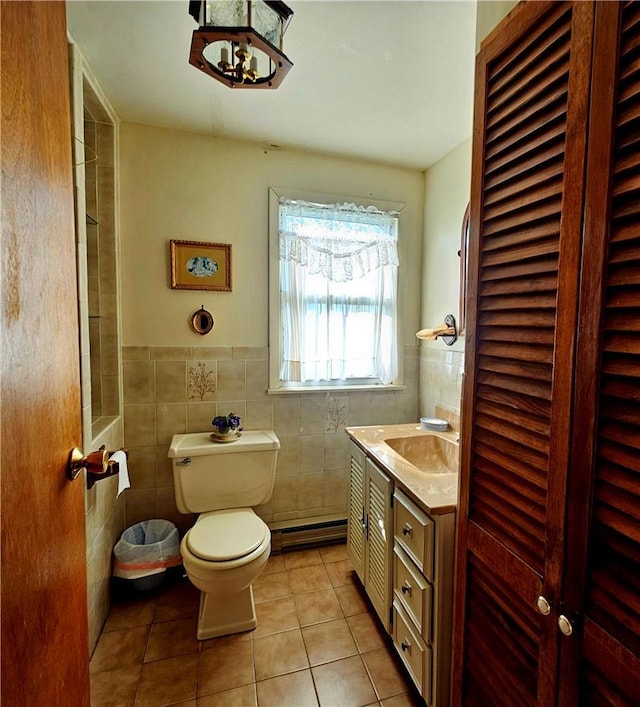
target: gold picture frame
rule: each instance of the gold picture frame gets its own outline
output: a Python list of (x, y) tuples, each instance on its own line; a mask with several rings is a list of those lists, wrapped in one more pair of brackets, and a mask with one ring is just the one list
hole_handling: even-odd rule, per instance
[(176, 289), (218, 291), (232, 291), (231, 250), (231, 244), (192, 241), (170, 240), (171, 288)]

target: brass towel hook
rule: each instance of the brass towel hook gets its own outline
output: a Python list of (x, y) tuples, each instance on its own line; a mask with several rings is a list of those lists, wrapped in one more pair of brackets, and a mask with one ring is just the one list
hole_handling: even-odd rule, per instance
[(451, 346), (457, 339), (457, 333), (454, 315), (448, 314), (443, 321), (445, 322), (438, 327), (429, 329), (422, 329), (416, 333), (416, 337), (423, 340), (435, 340), (441, 337), (446, 345)]

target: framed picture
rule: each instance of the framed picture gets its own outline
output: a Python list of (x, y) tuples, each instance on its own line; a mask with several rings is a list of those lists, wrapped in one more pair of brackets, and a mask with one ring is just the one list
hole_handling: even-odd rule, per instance
[(170, 240), (171, 288), (176, 289), (221, 291), (232, 291), (231, 266), (231, 245), (227, 244), (191, 241)]

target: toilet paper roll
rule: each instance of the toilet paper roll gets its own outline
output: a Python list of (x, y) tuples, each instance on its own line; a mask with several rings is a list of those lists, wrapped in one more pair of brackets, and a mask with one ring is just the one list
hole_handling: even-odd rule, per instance
[(130, 487), (130, 483), (127, 464), (127, 457), (125, 452), (121, 450), (117, 450), (110, 458), (109, 460), (119, 464), (118, 482), (118, 486), (117, 497), (126, 489)]

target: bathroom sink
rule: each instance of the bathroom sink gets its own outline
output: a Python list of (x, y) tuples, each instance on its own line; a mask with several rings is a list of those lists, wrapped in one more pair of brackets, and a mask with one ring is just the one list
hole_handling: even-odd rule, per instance
[(432, 434), (424, 434), (388, 439), (384, 439), (385, 443), (406, 460), (422, 472), (429, 473), (457, 473), (459, 467), (458, 454), (458, 445), (449, 439)]

